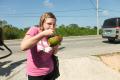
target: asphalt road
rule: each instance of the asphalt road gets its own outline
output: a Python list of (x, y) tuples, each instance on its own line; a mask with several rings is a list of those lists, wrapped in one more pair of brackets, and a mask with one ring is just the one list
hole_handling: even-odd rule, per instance
[[(120, 46), (120, 42), (112, 43), (110, 43), (106, 40), (108, 39), (104, 39), (100, 36), (80, 36), (74, 37), (75, 36), (71, 37), (65, 37), (64, 36), (63, 41), (60, 47), (60, 51), (58, 52), (62, 53), (59, 55), (64, 58), (64, 56), (67, 58), (78, 57), (82, 56), (95, 55), (103, 54), (108, 53), (112, 50), (114, 49), (118, 50)], [(23, 52), (20, 49), (20, 45), (21, 39), (19, 40), (7, 40), (3, 42), (12, 50), (13, 54), (15, 54), (19, 52)], [(5, 46), (0, 46), (1, 47), (5, 50), (4, 51), (0, 50), (0, 53), (4, 55), (4, 53), (8, 53), (8, 50), (3, 47)], [(65, 50), (65, 54), (64, 52)]]
[[(78, 79), (85, 80), (99, 80), (97, 79), (104, 80), (120, 80), (120, 74), (114, 71), (109, 68), (104, 64), (96, 57), (90, 55), (97, 55), (116, 52), (120, 52), (120, 42), (110, 43), (105, 39), (102, 39), (101, 36), (80, 36), (78, 37), (64, 37), (61, 46), (58, 48), (61, 50), (59, 50), (57, 55), (59, 56), (60, 66), (61, 77), (57, 79), (60, 80), (73, 80), (73, 76), (74, 76), (74, 80), (80, 80)], [(4, 42), (12, 51), (13, 53), (12, 55), (4, 59), (1, 59), (0, 62), (0, 79), (5, 80), (16, 80), (16, 78), (19, 80), (27, 80), (26, 77), (27, 77), (25, 74), (25, 65), (26, 57), (24, 53), (20, 49), (20, 44), (21, 40), (8, 40)], [(3, 46), (0, 46), (1, 48), (5, 49), (4, 51), (0, 50), (0, 57), (9, 53)]]

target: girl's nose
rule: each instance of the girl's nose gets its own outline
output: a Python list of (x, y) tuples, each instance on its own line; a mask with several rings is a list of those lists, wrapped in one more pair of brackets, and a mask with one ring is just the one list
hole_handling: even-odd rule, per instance
[(51, 24), (50, 29), (54, 29), (55, 27), (56, 26), (52, 25)]

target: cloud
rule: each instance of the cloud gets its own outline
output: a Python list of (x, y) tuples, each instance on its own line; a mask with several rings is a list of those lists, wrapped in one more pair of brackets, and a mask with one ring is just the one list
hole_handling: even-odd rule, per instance
[(103, 12), (102, 10), (102, 14), (105, 16), (109, 16), (109, 11), (108, 10), (104, 10)]
[(47, 7), (51, 8), (55, 5), (51, 2), (49, 1), (51, 0), (44, 0), (43, 5)]
[(1, 12), (0, 13), (9, 14), (16, 14), (17, 11), (14, 9), (6, 5), (2, 5), (0, 6)]

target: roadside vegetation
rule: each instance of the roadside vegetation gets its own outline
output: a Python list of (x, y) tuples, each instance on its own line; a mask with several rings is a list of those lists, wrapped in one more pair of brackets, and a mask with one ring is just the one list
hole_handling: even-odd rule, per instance
[[(76, 24), (71, 24), (67, 25), (61, 24), (63, 25), (57, 26), (56, 33), (61, 35), (64, 36), (76, 36), (91, 35), (96, 35), (97, 31), (97, 27), (95, 26), (80, 26)], [(0, 20), (0, 27), (2, 27), (3, 31), (3, 38), (7, 40), (10, 39), (18, 39), (23, 38), (26, 32), (29, 28), (30, 27), (22, 28), (22, 29), (7, 23), (7, 21), (3, 20), (4, 21)], [(101, 35), (101, 31), (100, 29), (100, 33)]]

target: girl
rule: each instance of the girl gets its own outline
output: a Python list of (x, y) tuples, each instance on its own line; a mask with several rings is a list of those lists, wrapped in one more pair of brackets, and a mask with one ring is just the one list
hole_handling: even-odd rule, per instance
[(26, 71), (28, 76), (28, 80), (56, 80), (54, 79), (53, 78), (53, 74), (52, 74), (54, 67), (52, 56), (53, 54), (57, 53), (58, 47), (58, 45), (49, 49), (46, 53), (44, 50), (44, 49), (49, 48), (49, 44), (47, 42), (47, 38), (52, 35), (53, 35), (55, 30), (56, 24), (56, 18), (54, 14), (50, 12), (47, 12), (45, 13), (41, 16), (39, 25), (38, 26), (34, 26), (29, 29), (26, 34), (21, 43), (21, 50), (26, 51), (27, 55), (27, 60)]

